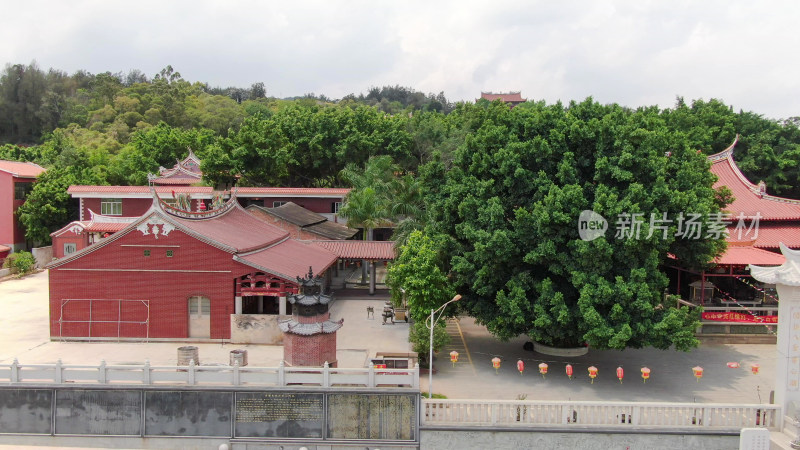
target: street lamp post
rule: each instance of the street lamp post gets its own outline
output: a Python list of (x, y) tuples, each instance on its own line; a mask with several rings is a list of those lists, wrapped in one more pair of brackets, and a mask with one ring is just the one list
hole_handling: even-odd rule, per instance
[(449, 301), (442, 305), (436, 310), (431, 309), (431, 313), (430, 324), (428, 327), (430, 331), (429, 360), (429, 399), (432, 398), (432, 384), (433, 362), (433, 332), (435, 324), (441, 316), (441, 314), (437, 317), (435, 317), (435, 314), (440, 311), (444, 312), (444, 308), (451, 303), (459, 300), (462, 298), (460, 294), (457, 294)]

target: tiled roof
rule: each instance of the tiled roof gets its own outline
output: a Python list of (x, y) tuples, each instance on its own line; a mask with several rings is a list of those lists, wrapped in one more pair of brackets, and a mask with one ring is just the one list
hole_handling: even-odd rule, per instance
[(525, 102), (526, 100), (521, 97), (521, 92), (495, 93), (481, 92), (481, 99), (487, 99), (485, 100), (493, 101), (498, 99), (504, 102)]
[(732, 191), (735, 200), (725, 208), (735, 218), (740, 212), (747, 216), (754, 216), (759, 213), (762, 221), (776, 220), (800, 220), (800, 200), (793, 200), (760, 193), (758, 186), (751, 183), (740, 171), (733, 158), (733, 151), (736, 141), (730, 147), (719, 153), (708, 157), (712, 164), (711, 171), (719, 178), (713, 187), (726, 186)]
[[(280, 243), (255, 252), (234, 256), (235, 260), (288, 280), (296, 280), (296, 277), (305, 275), (311, 266), (313, 273), (322, 273), (337, 261), (336, 255), (309, 242), (301, 242), (296, 240), (288, 239)], [(259, 220), (264, 225), (269, 225)]]
[(97, 222), (89, 222), (85, 224), (85, 230), (89, 232), (108, 232), (112, 233), (117, 232), (123, 229), (130, 224), (126, 223), (119, 223)]
[[(223, 214), (205, 219), (186, 219), (169, 215), (171, 220), (177, 223), (208, 240), (222, 244), (233, 249), (237, 252), (246, 252), (274, 244), (290, 236), (287, 232), (277, 227), (258, 219), (237, 205)], [(235, 197), (228, 201), (236, 201)]]
[[(144, 194), (149, 195), (151, 192), (151, 187), (147, 186), (109, 186), (87, 185), (73, 185), (68, 188), (67, 193), (72, 194), (96, 193), (99, 194)], [(154, 188), (158, 194), (170, 194), (174, 191), (176, 193), (203, 194), (211, 195), (213, 191), (213, 187), (201, 186), (155, 186)]]
[(312, 197), (316, 196), (339, 197), (345, 197), (350, 190), (349, 188), (299, 188), (277, 187), (236, 187), (237, 195), (250, 197), (255, 196), (281, 196), (285, 197), (302, 196)]
[(46, 170), (42, 167), (34, 163), (0, 160), (0, 171), (9, 173), (14, 176), (20, 178), (35, 178)]
[[(778, 249), (781, 241), (788, 247), (794, 249), (800, 249), (800, 222), (775, 222), (763, 222), (759, 224), (757, 237), (752, 245), (757, 248), (770, 249)], [(728, 227), (729, 235), (728, 242), (737, 242), (739, 237), (738, 232), (732, 227)], [(752, 240), (753, 232), (746, 236), (743, 231), (742, 236), (742, 241)]]
[(299, 226), (302, 227), (326, 221), (328, 220), (323, 216), (306, 209), (292, 202), (288, 202), (278, 207), (270, 208), (260, 208), (267, 213), (280, 218), (286, 221)]
[(764, 265), (780, 265), (784, 263), (785, 259), (783, 255), (769, 251), (752, 247), (732, 246), (729, 245), (725, 253), (713, 261), (720, 265), (745, 265), (749, 264)]
[(272, 215), (300, 227), (304, 230), (318, 235), (322, 238), (339, 240), (352, 238), (359, 231), (340, 224), (329, 221), (326, 217), (308, 210), (292, 202), (289, 202), (281, 206), (273, 208), (267, 208), (255, 205), (248, 206), (247, 210), (253, 213), (258, 217), (261, 215)]
[(182, 177), (167, 177), (165, 178), (160, 177), (152, 179), (152, 182), (157, 185), (191, 185), (199, 182), (201, 180), (198, 178)]
[(357, 229), (350, 228), (342, 224), (333, 222), (326, 220), (327, 221), (305, 227), (303, 229), (312, 233), (319, 235), (324, 238), (338, 240), (343, 240), (350, 239), (358, 233)]
[(346, 259), (385, 260), (395, 260), (394, 241), (370, 241), (348, 240), (329, 241), (314, 241), (314, 243), (332, 252), (341, 258)]

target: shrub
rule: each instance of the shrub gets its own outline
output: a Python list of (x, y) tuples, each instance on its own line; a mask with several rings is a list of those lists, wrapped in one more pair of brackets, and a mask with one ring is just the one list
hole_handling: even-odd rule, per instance
[(30, 252), (22, 251), (8, 255), (3, 264), (3, 268), (7, 268), (11, 270), (11, 273), (17, 274), (21, 276), (30, 272), (35, 268), (36, 260)]

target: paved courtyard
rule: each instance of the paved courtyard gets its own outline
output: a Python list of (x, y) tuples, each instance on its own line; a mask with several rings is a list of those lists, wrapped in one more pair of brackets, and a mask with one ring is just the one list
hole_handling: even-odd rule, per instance
[[(766, 403), (773, 388), (777, 354), (774, 345), (704, 345), (690, 352), (665, 351), (650, 349), (630, 349), (623, 351), (607, 351), (591, 350), (588, 355), (574, 358), (555, 358), (523, 350), (524, 338), (501, 343), (468, 317), (447, 326), (454, 340), (436, 362), (438, 373), (434, 375), (434, 392), (454, 398), (498, 399), (513, 400), (523, 395), (530, 400), (569, 400), (708, 402)], [(109, 364), (138, 364), (149, 358), (152, 365), (174, 365), (177, 361), (177, 349), (182, 343), (69, 342), (49, 341), (49, 325), (47, 272), (42, 272), (22, 279), (9, 279), (0, 283), (0, 363), (8, 364), (16, 357), (21, 364), (54, 363), (60, 358), (64, 363), (94, 365), (104, 360)], [(376, 351), (409, 352), (407, 337), (409, 325), (404, 322), (384, 326), (379, 315), (385, 298), (351, 290), (338, 295), (330, 311), (334, 319), (345, 318), (344, 327), (337, 333), (339, 367), (363, 367)], [(238, 345), (221, 342), (197, 344), (202, 365), (228, 364), (230, 350), (246, 348), (251, 366), (276, 366), (283, 357), (282, 346), (254, 345)], [(698, 364), (706, 370), (699, 383), (693, 376), (691, 368)], [(454, 368), (450, 363), (448, 354), (452, 348), (460, 352), (460, 359)], [(642, 382), (639, 369), (645, 365), (652, 370), (650, 381)], [(600, 370), (592, 385), (586, 371), (591, 364)], [(543, 378), (538, 372), (538, 364), (543, 361), (549, 363), (549, 373)], [(491, 359), (496, 356), (503, 360), (497, 374), (491, 365)], [(569, 362), (575, 370), (572, 381), (565, 374), (565, 366)], [(626, 371), (622, 384), (615, 375), (618, 365)], [(515, 369), (518, 358), (526, 363), (523, 375)], [(754, 376), (749, 369), (751, 363), (760, 364), (760, 373)], [(367, 319), (366, 306), (374, 306), (375, 318)], [(741, 369), (727, 368), (726, 362), (740, 362)], [(422, 375), (422, 391), (427, 393), (427, 375)]]

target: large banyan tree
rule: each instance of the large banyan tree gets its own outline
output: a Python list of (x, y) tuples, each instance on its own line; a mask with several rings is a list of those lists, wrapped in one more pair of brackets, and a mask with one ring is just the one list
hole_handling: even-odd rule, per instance
[[(683, 266), (699, 268), (725, 249), (718, 216), (724, 195), (712, 188), (715, 178), (704, 155), (687, 146), (685, 136), (668, 129), (658, 108), (632, 110), (616, 105), (601, 105), (589, 99), (581, 103), (561, 104), (528, 103), (510, 110), (503, 105), (467, 106), (452, 113), (472, 128), (465, 141), (452, 155), (452, 161), (437, 162), (428, 168), (430, 231), (450, 236), (450, 245), (444, 249), (453, 286), (465, 297), (459, 304), (502, 339), (525, 335), (544, 345), (573, 348), (587, 343), (594, 348), (654, 347), (688, 349), (696, 345), (697, 314), (664, 301), (668, 280), (663, 270), (664, 262), (676, 258)], [(582, 211), (592, 211), (607, 220), (608, 228), (603, 236), (590, 240), (580, 238), (579, 221)], [(602, 228), (600, 217), (590, 216)], [(690, 222), (702, 226), (688, 230)]]

